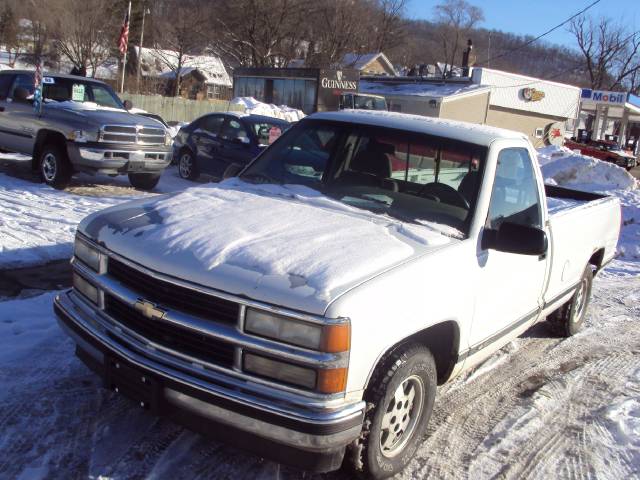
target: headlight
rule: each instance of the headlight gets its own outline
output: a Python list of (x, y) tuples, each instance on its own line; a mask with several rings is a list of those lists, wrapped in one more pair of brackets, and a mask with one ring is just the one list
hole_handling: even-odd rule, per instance
[(102, 255), (99, 251), (78, 236), (76, 236), (74, 248), (74, 256), (98, 273), (100, 272), (100, 268)]
[(78, 143), (84, 143), (88, 142), (92, 140), (92, 136), (89, 132), (82, 130), (75, 130), (77, 131), (73, 131), (69, 136), (69, 139)]
[(271, 313), (266, 311), (248, 308), (245, 317), (245, 331), (256, 335), (265, 337), (293, 345), (320, 351), (333, 353), (347, 351), (350, 346), (350, 328), (348, 323), (325, 325), (314, 324)]
[(173, 141), (173, 139), (169, 133), (165, 133), (165, 146), (169, 146), (172, 145)]
[(91, 284), (81, 276), (74, 272), (73, 275), (73, 285), (74, 289), (83, 295), (95, 304), (98, 305), (98, 291), (96, 287)]

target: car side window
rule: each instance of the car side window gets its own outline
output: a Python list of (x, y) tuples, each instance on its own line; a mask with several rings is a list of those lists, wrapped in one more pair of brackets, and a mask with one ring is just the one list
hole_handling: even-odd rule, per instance
[(15, 92), (17, 88), (22, 88), (27, 89), (28, 95), (32, 95), (35, 89), (34, 78), (33, 76), (24, 74), (17, 74), (10, 91), (9, 98), (13, 98)]
[(526, 148), (508, 148), (501, 151), (498, 156), (498, 160), (487, 220), (486, 227), (494, 230), (498, 229), (502, 222), (507, 221), (522, 225), (541, 228), (541, 208), (538, 187), (531, 159)]
[(233, 119), (227, 119), (224, 124), (220, 135), (222, 139), (232, 141), (236, 139), (245, 138), (249, 138), (245, 127), (241, 124), (239, 120)]
[(218, 136), (219, 133), (224, 120), (224, 117), (217, 115), (212, 115), (214, 116), (209, 116), (203, 119), (200, 127), (209, 133), (214, 136)]
[(14, 79), (14, 75), (10, 74), (0, 75), (0, 100), (4, 100), (8, 97), (9, 91)]

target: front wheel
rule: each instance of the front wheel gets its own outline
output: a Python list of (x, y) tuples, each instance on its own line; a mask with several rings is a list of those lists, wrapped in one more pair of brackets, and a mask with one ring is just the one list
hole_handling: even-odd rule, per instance
[(412, 344), (400, 347), (387, 356), (376, 370), (365, 395), (368, 410), (364, 421), (362, 435), (350, 449), (351, 461), (354, 469), (367, 478), (382, 479), (397, 474), (408, 464), (423, 438), (433, 407), (437, 382), (435, 363), (431, 352), (423, 346)]
[(568, 337), (573, 336), (581, 330), (590, 301), (593, 276), (593, 272), (591, 266), (587, 266), (571, 299), (565, 304), (549, 316), (548, 320), (555, 332), (561, 336)]
[(57, 145), (53, 144), (44, 146), (40, 154), (39, 165), (40, 174), (43, 181), (54, 188), (59, 189), (63, 189), (67, 187), (71, 179), (72, 173), (70, 162), (64, 149)]
[(128, 177), (131, 184), (134, 188), (142, 190), (151, 190), (156, 187), (160, 179), (161, 174), (151, 173), (129, 173)]

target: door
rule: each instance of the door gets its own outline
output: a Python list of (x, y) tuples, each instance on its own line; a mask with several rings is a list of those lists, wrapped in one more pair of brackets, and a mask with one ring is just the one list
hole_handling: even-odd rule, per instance
[(224, 115), (210, 115), (200, 120), (198, 128), (192, 134), (192, 138), (195, 147), (198, 166), (200, 172), (215, 175), (220, 168), (218, 157), (218, 151), (221, 145), (219, 136), (222, 125), (224, 121)]
[(10, 122), (6, 114), (6, 109), (9, 102), (8, 99), (10, 90), (16, 74), (10, 73), (0, 73), (0, 147), (8, 149), (9, 142), (10, 142), (9, 134), (11, 127)]
[(37, 116), (33, 106), (33, 94), (35, 89), (34, 78), (33, 74), (17, 74), (11, 87), (3, 114), (5, 119), (3, 128), (7, 133), (7, 148), (13, 151), (28, 154), (33, 153), (33, 146), (35, 141)]
[(246, 165), (253, 157), (252, 145), (248, 131), (241, 119), (229, 116), (225, 120), (220, 135), (221, 145), (218, 151), (221, 169), (218, 176), (221, 176), (228, 165), (235, 163)]
[[(479, 275), (476, 282), (476, 304), (470, 338), (471, 353), (493, 343), (506, 343), (508, 334), (534, 321), (538, 314), (546, 276), (547, 256), (534, 256), (500, 252), (480, 246), (477, 256)], [(543, 211), (540, 196), (540, 188), (528, 150), (524, 148), (505, 148), (499, 152), (490, 204), (483, 235), (488, 235), (497, 230), (503, 221), (507, 221), (543, 229)]]

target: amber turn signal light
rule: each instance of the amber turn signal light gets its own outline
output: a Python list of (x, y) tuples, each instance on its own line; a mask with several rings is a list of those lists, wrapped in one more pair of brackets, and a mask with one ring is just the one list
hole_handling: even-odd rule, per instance
[(322, 369), (317, 371), (317, 384), (316, 389), (318, 392), (327, 394), (343, 392), (346, 388), (347, 374), (347, 368), (337, 368), (335, 369)]
[(324, 327), (323, 332), (321, 351), (331, 353), (335, 353), (347, 351), (350, 349), (350, 323), (342, 323), (344, 324), (328, 325)]

